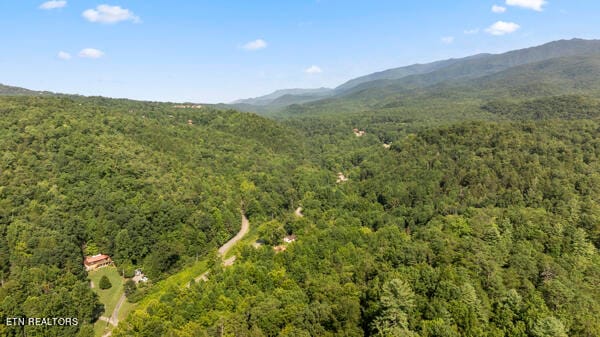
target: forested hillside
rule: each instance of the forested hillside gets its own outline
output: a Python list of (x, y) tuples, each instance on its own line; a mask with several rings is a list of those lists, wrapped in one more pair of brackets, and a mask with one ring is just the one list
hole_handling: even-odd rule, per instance
[[(519, 66), (476, 78), (452, 78), (429, 85), (424, 84), (436, 73), (408, 77), (397, 81), (389, 81), (384, 84), (368, 86), (361, 90), (327, 99), (303, 104), (293, 104), (273, 114), (279, 117), (292, 117), (328, 114), (336, 114), (341, 118), (348, 114), (370, 112), (385, 112), (390, 110), (396, 114), (404, 108), (414, 111), (426, 107), (438, 110), (437, 106), (455, 105), (455, 107), (443, 110), (456, 110), (456, 105), (461, 105), (463, 110), (475, 109), (485, 101), (509, 98), (514, 99), (527, 99), (561, 95), (583, 95), (596, 96), (600, 91), (600, 54), (582, 56), (574, 56), (566, 58), (557, 58)], [(420, 117), (430, 117), (429, 112)]]
[(458, 103), (469, 109), (482, 104), (481, 100), (490, 100), (508, 97), (526, 98), (573, 94), (586, 95), (598, 95), (600, 87), (598, 76), (600, 69), (600, 40), (591, 40), (573, 39), (556, 41), (533, 47), (500, 54), (480, 54), (467, 57), (391, 69), (353, 79), (341, 85), (324, 97), (313, 96), (307, 97), (292, 94), (277, 100), (268, 101), (258, 104), (251, 100), (244, 100), (246, 104), (234, 105), (238, 109), (280, 118), (291, 117), (295, 118), (299, 115), (312, 115), (335, 114), (340, 118), (347, 114), (362, 113), (383, 112), (387, 109), (408, 106), (420, 108), (432, 101), (440, 102), (444, 105)]
[(351, 80), (335, 89), (342, 93), (361, 91), (368, 88), (381, 87), (391, 84), (400, 85), (406, 87), (413, 87), (418, 86), (423, 87), (450, 80), (456, 80), (462, 78), (476, 78), (524, 65), (552, 59), (595, 54), (600, 53), (600, 41), (594, 40), (571, 39), (555, 41), (539, 46), (497, 54), (480, 54), (468, 57), (435, 62), (427, 64), (420, 64), (387, 70)]
[[(289, 179), (303, 155), (304, 149), (297, 133), (254, 115), (208, 109), (175, 109), (169, 105), (94, 98), (75, 98), (10, 97), (0, 99), (0, 147), (2, 151), (0, 185), (0, 317), (79, 317), (84, 335), (103, 310), (90, 290), (82, 264), (84, 255), (109, 254), (121, 269), (144, 268), (147, 275), (156, 282), (199, 256), (209, 254), (239, 230), (239, 214), (242, 201), (254, 216), (279, 214), (288, 208), (293, 196), (285, 194), (293, 188)], [(73, 336), (79, 327), (60, 328), (27, 327), (28, 336)], [(0, 325), (0, 335), (21, 335), (20, 331)]]
[[(599, 165), (597, 81), (598, 56), (590, 55), (526, 62), (554, 54), (550, 44), (545, 56), (537, 50), (526, 50), (522, 58), (507, 57), (510, 67), (471, 80), (449, 75), (450, 81), (419, 87), (437, 74), (416, 75), (386, 86), (373, 87), (347, 95), (287, 108), (278, 117), (283, 124), (303, 132), (316, 169), (312, 177), (294, 182), (305, 217), (283, 216), (268, 225), (274, 231), (294, 232), (300, 239), (281, 254), (272, 249), (276, 242), (262, 247), (242, 246), (241, 259), (232, 267), (217, 270), (209, 280), (149, 303), (122, 325), (116, 335), (220, 336), (600, 336), (600, 260)], [(342, 172), (349, 180), (334, 182), (334, 172)], [(351, 129), (365, 130), (365, 135), (357, 138)]]
[[(141, 268), (151, 281), (140, 286), (124, 283), (121, 289), (135, 307), (112, 332), (112, 336), (215, 336), (343, 336), (600, 337), (600, 122), (598, 42), (575, 40), (499, 55), (487, 55), (392, 71), (375, 76), (399, 76), (372, 87), (359, 78), (359, 90), (316, 102), (291, 105), (270, 120), (253, 114), (196, 105), (180, 105), (89, 97), (30, 95), (0, 97), (0, 321), (10, 317), (78, 317), (79, 326), (15, 328), (0, 324), (1, 336), (100, 336), (92, 326), (106, 311), (92, 289), (82, 263), (85, 255), (109, 254), (123, 274)], [(229, 251), (216, 251), (240, 230), (240, 211), (248, 233)], [(284, 94), (272, 101), (298, 99)]]
[(325, 176), (316, 175), (297, 183), (306, 218), (283, 217), (278, 225), (298, 233), (300, 240), (283, 253), (276, 254), (270, 246), (243, 248), (242, 258), (233, 267), (219, 270), (211, 279), (152, 303), (144, 312), (138, 312), (123, 326), (118, 336), (140, 335), (207, 336), (594, 336), (600, 335), (600, 253), (600, 207), (597, 197), (600, 191), (598, 121), (578, 121), (513, 123), (473, 123), (429, 129), (404, 137), (387, 150), (380, 145), (364, 146), (356, 138), (343, 142), (347, 154), (336, 157), (351, 180), (337, 185)]

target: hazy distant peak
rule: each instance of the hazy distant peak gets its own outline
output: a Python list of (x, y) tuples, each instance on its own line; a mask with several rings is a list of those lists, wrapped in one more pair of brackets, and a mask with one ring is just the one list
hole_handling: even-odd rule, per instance
[(315, 96), (318, 98), (326, 96), (331, 93), (334, 89), (326, 88), (305, 89), (297, 88), (292, 89), (286, 89), (278, 90), (270, 94), (258, 97), (246, 99), (241, 99), (232, 103), (235, 104), (263, 105), (268, 105), (280, 98), (286, 96)]

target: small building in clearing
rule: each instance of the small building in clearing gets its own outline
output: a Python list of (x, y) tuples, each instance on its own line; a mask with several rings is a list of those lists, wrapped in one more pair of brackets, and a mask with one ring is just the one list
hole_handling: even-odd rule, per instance
[(286, 243), (291, 243), (296, 241), (297, 240), (297, 236), (295, 235), (289, 235), (285, 237), (284, 237), (283, 241)]
[(366, 134), (366, 131), (362, 130), (357, 129), (359, 128), (354, 128), (353, 130), (354, 134), (358, 137), (362, 137), (363, 136)]
[(338, 183), (340, 183), (348, 181), (348, 179), (343, 173), (339, 172), (338, 175), (338, 179), (335, 181)]
[(144, 283), (148, 282), (149, 279), (145, 276), (141, 269), (137, 269), (136, 268), (134, 277), (131, 279), (137, 284), (141, 282)]
[(107, 266), (112, 265), (113, 263), (112, 259), (107, 255), (101, 254), (97, 254), (97, 255), (85, 257), (84, 261), (84, 265), (86, 269), (86, 271), (90, 271), (98, 269)]

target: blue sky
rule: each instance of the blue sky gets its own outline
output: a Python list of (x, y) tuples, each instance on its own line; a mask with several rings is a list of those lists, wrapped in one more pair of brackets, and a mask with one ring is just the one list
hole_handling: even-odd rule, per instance
[(20, 0), (0, 2), (0, 29), (4, 32), (0, 62), (0, 83), (40, 90), (161, 101), (225, 102), (240, 98), (258, 96), (282, 88), (336, 86), (351, 78), (394, 67), (486, 52), (496, 53), (536, 45), (563, 38), (600, 38), (600, 26), (597, 22), (600, 5), (598, 0), (479, 0), (459, 1), (349, 0), (225, 0), (219, 1), (91, 0)]

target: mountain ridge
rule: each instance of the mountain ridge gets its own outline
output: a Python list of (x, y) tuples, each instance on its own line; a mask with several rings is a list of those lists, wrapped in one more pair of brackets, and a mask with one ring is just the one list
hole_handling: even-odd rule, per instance
[(245, 106), (234, 105), (236, 108), (261, 113), (292, 107), (317, 104), (329, 104), (332, 100), (343, 99), (352, 95), (364, 95), (366, 91), (375, 92), (375, 97), (384, 97), (394, 94), (399, 91), (424, 88), (443, 83), (449, 83), (475, 79), (494, 74), (516, 67), (557, 58), (591, 55), (600, 53), (600, 40), (576, 39), (552, 41), (541, 45), (519, 49), (497, 54), (482, 53), (462, 58), (444, 60), (423, 64), (416, 64), (403, 67), (389, 69), (353, 79), (342, 84), (334, 89), (324, 96), (304, 96), (282, 90), (263, 97), (278, 94), (276, 99), (271, 99), (269, 104), (261, 104), (260, 108), (254, 108), (251, 101), (245, 101)]

